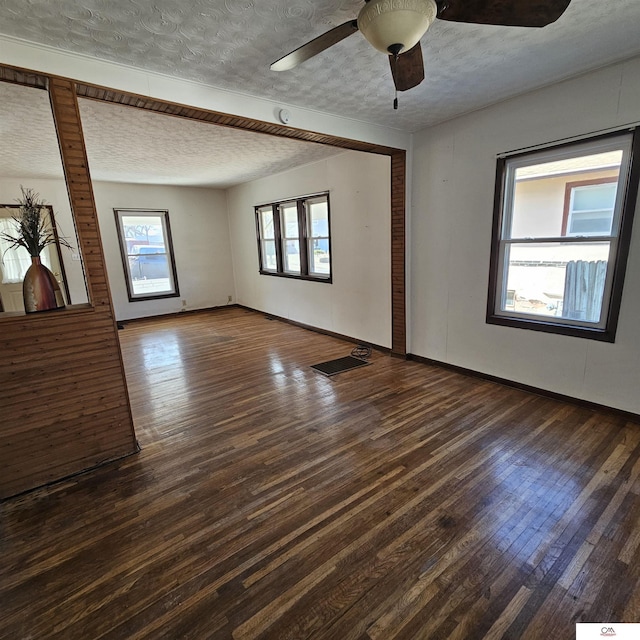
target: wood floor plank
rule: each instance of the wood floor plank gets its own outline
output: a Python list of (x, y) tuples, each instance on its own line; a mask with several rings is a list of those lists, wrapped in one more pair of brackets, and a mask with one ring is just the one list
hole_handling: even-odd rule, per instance
[[(1, 503), (0, 639), (95, 640), (205, 638), (215, 640), (468, 640), (573, 636), (575, 622), (640, 622), (640, 426), (620, 418), (374, 351), (371, 365), (328, 378), (312, 370), (309, 365), (349, 354), (351, 344), (234, 307), (221, 310), (131, 322), (119, 334), (140, 450), (139, 454)], [(32, 415), (42, 415), (46, 408), (33, 406)], [(96, 430), (109, 428), (96, 417)]]

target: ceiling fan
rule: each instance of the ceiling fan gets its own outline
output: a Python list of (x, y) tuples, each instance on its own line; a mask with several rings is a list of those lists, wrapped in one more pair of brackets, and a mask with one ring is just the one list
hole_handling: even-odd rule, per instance
[[(365, 0), (365, 4), (356, 18), (331, 29), (276, 61), (269, 67), (276, 71), (289, 70), (334, 45), (359, 30), (373, 47), (388, 55), (396, 91), (405, 91), (419, 85), (424, 78), (424, 68), (420, 39), (436, 18), (447, 21), (507, 26), (542, 27), (556, 21), (564, 12), (572, 0)], [(397, 99), (393, 105), (397, 109)]]

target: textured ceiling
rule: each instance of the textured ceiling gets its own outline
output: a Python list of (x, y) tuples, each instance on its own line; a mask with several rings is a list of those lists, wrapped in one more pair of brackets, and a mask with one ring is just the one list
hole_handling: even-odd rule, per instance
[(393, 86), (385, 55), (377, 52), (357, 33), (293, 70), (281, 73), (269, 71), (269, 63), (332, 27), (355, 17), (363, 2), (359, 0), (52, 0), (0, 0), (0, 33), (63, 49), (236, 91), (410, 131), (416, 130), (532, 89), (640, 53), (640, 0), (574, 0), (559, 21), (541, 30), (460, 24), (437, 20), (422, 40), (426, 71), (426, 82), (400, 96), (400, 110), (392, 110)]
[(63, 172), (55, 129), (47, 91), (0, 82), (0, 138), (2, 145), (0, 156), (0, 177), (20, 178), (24, 177), (45, 178), (57, 178), (63, 176)]
[[(95, 180), (136, 183), (205, 186), (223, 188), (283, 171), (293, 167), (326, 158), (342, 151), (327, 146), (232, 129), (139, 110), (121, 105), (80, 99), (80, 109), (91, 174)], [(3, 143), (0, 158), (0, 176), (19, 178), (27, 177), (48, 178), (63, 177), (62, 168), (47, 91), (0, 82), (0, 138)]]
[(197, 122), (114, 104), (80, 99), (80, 110), (91, 173), (95, 180), (183, 185), (204, 185), (224, 188), (259, 178), (335, 155), (343, 150), (312, 143), (227, 128), (207, 123)]

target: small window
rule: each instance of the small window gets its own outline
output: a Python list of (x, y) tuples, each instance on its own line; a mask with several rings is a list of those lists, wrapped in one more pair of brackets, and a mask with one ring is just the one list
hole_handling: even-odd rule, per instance
[(567, 184), (565, 199), (566, 221), (563, 221), (563, 235), (574, 236), (588, 236), (607, 235), (611, 234), (618, 185), (615, 176), (588, 181), (572, 182)]
[(329, 198), (327, 192), (263, 205), (256, 207), (256, 224), (258, 239), (260, 270), (262, 274), (331, 282), (331, 263)]
[(261, 267), (265, 271), (274, 272), (278, 271), (277, 263), (276, 240), (274, 221), (273, 205), (268, 205), (257, 209), (259, 232), (259, 236), (261, 240), (260, 254), (263, 259)]
[(114, 209), (129, 299), (130, 301), (177, 297), (179, 293), (171, 236), (168, 211), (124, 209)]
[(638, 136), (633, 133), (622, 133), (512, 156), (498, 161), (487, 322), (609, 341), (614, 341), (638, 186)]
[(309, 273), (321, 277), (327, 277), (330, 273), (330, 245), (328, 200), (324, 197), (320, 197), (307, 200), (307, 219), (308, 227), (307, 231), (308, 243), (309, 265)]
[(301, 274), (301, 267), (300, 232), (297, 202), (288, 202), (280, 205), (282, 237), (283, 271), (288, 274)]

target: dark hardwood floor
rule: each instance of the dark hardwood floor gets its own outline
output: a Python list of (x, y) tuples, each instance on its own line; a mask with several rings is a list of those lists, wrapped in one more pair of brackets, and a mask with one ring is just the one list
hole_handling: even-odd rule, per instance
[(4, 639), (195, 639), (360, 640), (574, 638), (575, 622), (640, 622), (640, 425), (442, 369), (373, 353), (372, 364), (328, 379), (309, 368), (312, 364), (349, 354), (352, 345), (237, 308), (218, 311), (131, 323), (120, 333), (137, 434), (143, 450), (135, 456), (3, 503), (0, 590), (0, 637)]

